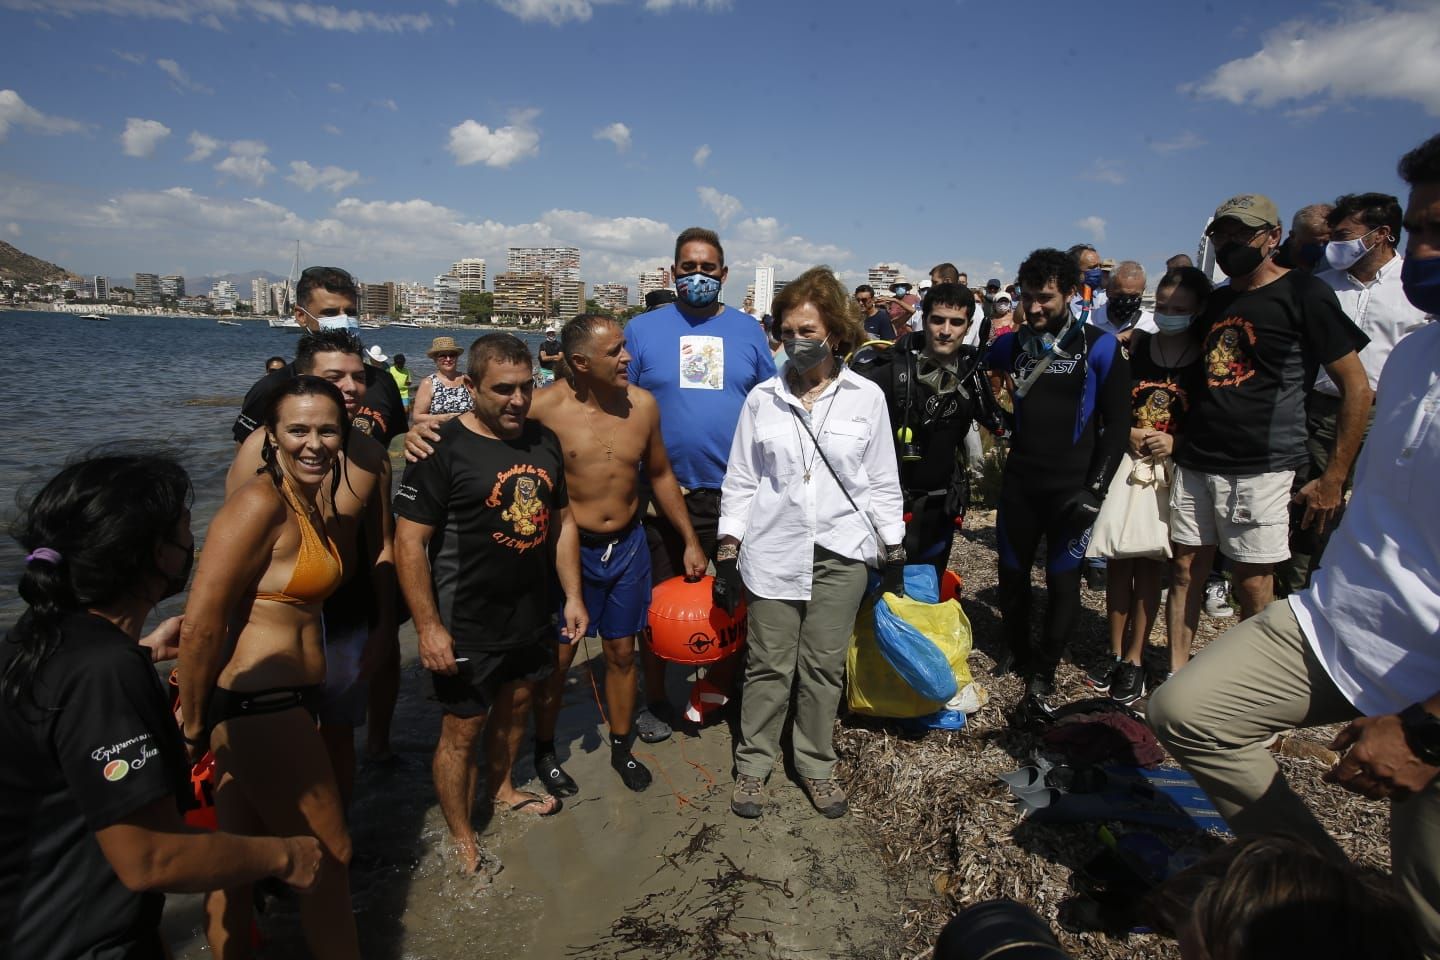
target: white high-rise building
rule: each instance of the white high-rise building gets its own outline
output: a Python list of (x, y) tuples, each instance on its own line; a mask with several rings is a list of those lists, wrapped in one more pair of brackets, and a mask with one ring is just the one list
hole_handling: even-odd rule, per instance
[(93, 282), (95, 299), (101, 301), (105, 301), (109, 299), (109, 281), (107, 277), (96, 275)]
[(595, 283), (592, 288), (592, 297), (603, 310), (616, 314), (623, 312), (629, 305), (629, 290), (627, 286), (616, 283)]
[(877, 295), (888, 294), (891, 285), (901, 278), (899, 265), (890, 263), (880, 263), (869, 268), (868, 272), (867, 283), (874, 288)]
[(553, 298), (558, 304), (559, 316), (567, 321), (583, 311), (584, 293), (580, 275), (580, 250), (575, 247), (517, 247), (507, 249), (507, 273), (512, 275), (525, 274), (540, 274), (550, 279)]
[(763, 266), (755, 268), (755, 273), (752, 314), (757, 317), (762, 317), (770, 312), (774, 291), (774, 268), (769, 266)]
[(461, 292), (460, 279), (447, 274), (436, 276), (434, 283), (434, 314), (438, 322), (454, 323), (458, 321), (460, 313), (459, 297)]
[(453, 263), (450, 273), (460, 281), (460, 293), (476, 293), (485, 291), (486, 279), (486, 260), (479, 258), (465, 258)]
[(672, 282), (671, 267), (660, 267), (653, 271), (642, 272), (638, 279), (639, 302), (643, 304), (647, 294), (653, 291), (671, 288)]
[(234, 311), (238, 297), (233, 282), (226, 280), (221, 280), (216, 282), (209, 296), (217, 311)]
[(263, 278), (254, 278), (251, 282), (251, 303), (253, 314), (262, 315), (268, 313), (270, 309), (270, 283)]

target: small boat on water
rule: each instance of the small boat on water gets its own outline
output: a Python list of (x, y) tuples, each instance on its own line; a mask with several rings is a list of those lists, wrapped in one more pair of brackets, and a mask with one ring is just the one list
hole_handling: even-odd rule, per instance
[(420, 328), (420, 324), (412, 322), (400, 321), (395, 321), (387, 325), (391, 327), (406, 328)]
[(80, 315), (79, 319), (99, 322), (109, 322), (110, 318), (104, 315), (95, 313)]
[(219, 319), (216, 324), (230, 326), (241, 326), (241, 322), (237, 321), (224, 319)]

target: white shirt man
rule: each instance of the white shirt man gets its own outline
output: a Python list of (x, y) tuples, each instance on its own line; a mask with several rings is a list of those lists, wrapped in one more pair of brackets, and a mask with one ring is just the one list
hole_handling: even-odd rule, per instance
[[(1406, 299), (1401, 283), (1402, 257), (1397, 254), (1380, 269), (1368, 284), (1358, 280), (1347, 270), (1329, 269), (1316, 273), (1317, 278), (1328, 284), (1335, 292), (1342, 309), (1370, 339), (1368, 344), (1358, 355), (1366, 371), (1372, 390), (1377, 388), (1380, 374), (1392, 350), (1401, 339), (1427, 322), (1427, 317)], [(1317, 374), (1314, 391), (1334, 397), (1340, 392), (1323, 368)]]

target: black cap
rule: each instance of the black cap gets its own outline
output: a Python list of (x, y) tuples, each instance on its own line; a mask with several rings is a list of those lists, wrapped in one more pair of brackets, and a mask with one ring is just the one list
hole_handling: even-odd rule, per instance
[(659, 289), (648, 292), (645, 296), (645, 305), (648, 310), (652, 310), (660, 306), (676, 301), (676, 296), (673, 290), (667, 289)]
[(992, 288), (999, 289), (1001, 285), (1000, 279), (992, 278), (986, 281), (986, 288), (988, 289)]

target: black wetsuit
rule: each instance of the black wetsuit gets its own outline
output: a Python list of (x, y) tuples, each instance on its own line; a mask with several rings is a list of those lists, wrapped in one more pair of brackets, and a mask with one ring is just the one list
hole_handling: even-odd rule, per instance
[[(886, 397), (900, 473), (906, 520), (905, 548), (910, 563), (929, 562), (942, 574), (947, 567), (952, 539), (969, 506), (969, 475), (964, 453), (964, 439), (973, 422), (993, 431), (999, 431), (999, 413), (977, 349), (964, 345), (957, 354), (956, 374), (942, 376), (920, 355), (924, 344), (924, 332), (909, 333), (889, 349), (869, 352), (856, 359), (854, 369), (880, 386)], [(908, 443), (902, 436), (909, 429)]]
[[(1072, 510), (1075, 500), (1089, 492), (1102, 498), (1125, 450), (1130, 422), (1130, 375), (1128, 359), (1115, 338), (1092, 325), (1076, 326), (1023, 398), (1016, 397), (1011, 447), (1004, 474), (997, 518), (997, 545), (999, 556), (999, 600), (1007, 643), (1018, 671), (1026, 678), (1051, 682), (1080, 607), (1079, 585), (1090, 520)], [(1019, 384), (1038, 360), (1025, 353), (1018, 331), (1000, 335), (987, 352), (986, 366)], [(1031, 637), (1030, 612), (1032, 605), (1030, 572), (1042, 535), (1047, 541), (1046, 574), (1049, 600), (1044, 630), (1038, 642)]]

